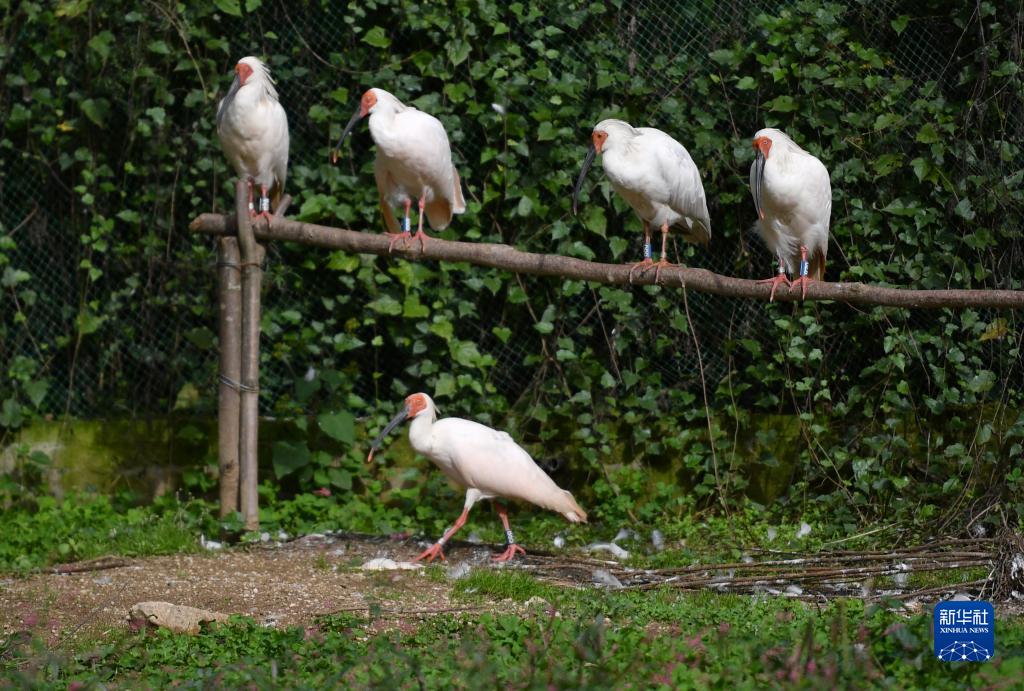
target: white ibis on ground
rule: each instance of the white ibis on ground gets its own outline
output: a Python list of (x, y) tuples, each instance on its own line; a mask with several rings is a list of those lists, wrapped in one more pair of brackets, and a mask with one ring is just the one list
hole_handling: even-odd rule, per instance
[[(463, 213), (466, 209), (459, 176), (452, 162), (451, 148), (445, 129), (438, 119), (415, 108), (405, 105), (390, 93), (378, 88), (371, 88), (362, 95), (359, 108), (347, 124), (338, 142), (337, 149), (360, 119), (369, 116), (370, 133), (377, 147), (374, 171), (382, 212), (391, 238), (391, 248), (400, 238), (406, 243), (411, 236), (420, 241), (422, 247), (427, 237), (423, 231), (424, 212), (433, 230), (442, 230), (450, 224), (453, 215)], [(415, 236), (410, 235), (410, 209), (413, 197), (418, 201), (418, 229)], [(404, 219), (400, 228), (392, 210), (397, 205), (404, 206)], [(332, 153), (332, 160), (338, 159), (336, 151)]]
[[(220, 102), (217, 114), (217, 132), (226, 156), (238, 175), (247, 181), (249, 188), (249, 210), (254, 215), (261, 215), (269, 220), (271, 205), (276, 209), (285, 183), (289, 151), (289, 131), (286, 113), (281, 105), (268, 66), (257, 58), (250, 56), (241, 59), (235, 66), (235, 77), (227, 94)], [(259, 214), (253, 206), (253, 184), (260, 185)]]
[[(753, 144), (756, 154), (750, 172), (750, 186), (758, 216), (757, 228), (766, 245), (778, 257), (778, 272), (774, 277), (760, 282), (772, 284), (770, 297), (772, 301), (779, 283), (784, 283), (793, 287), (800, 285), (805, 299), (807, 284), (815, 280), (823, 281), (827, 250), (832, 197), (828, 170), (820, 160), (797, 145), (789, 136), (777, 129), (765, 128), (755, 134)], [(799, 269), (799, 277), (789, 283), (785, 273), (796, 274)]]
[[(587, 514), (576, 502), (571, 493), (560, 488), (508, 434), (469, 420), (454, 418), (437, 419), (437, 410), (431, 398), (423, 393), (415, 393), (406, 398), (402, 409), (388, 424), (372, 444), (367, 461), (371, 461), (387, 435), (405, 420), (411, 419), (409, 438), (414, 450), (432, 460), (450, 480), (467, 489), (464, 509), (451, 528), (433, 545), (416, 558), (430, 561), (439, 556), (444, 560), (443, 547), (464, 524), (472, 506), (481, 499), (515, 499), (528, 502), (561, 514), (572, 523), (586, 522)], [(496, 509), (506, 532), (507, 548), (496, 560), (506, 561), (526, 551), (515, 542), (509, 523), (505, 503), (497, 502)]]
[[(597, 124), (592, 133), (592, 143), (573, 192), (573, 214), (577, 212), (577, 199), (585, 177), (597, 154), (601, 154), (604, 170), (614, 189), (630, 206), (643, 222), (644, 242), (644, 259), (631, 268), (630, 277), (638, 267), (642, 274), (652, 266), (656, 267), (655, 282), (662, 268), (670, 265), (667, 258), (667, 240), (671, 227), (679, 228), (687, 241), (705, 244), (711, 239), (711, 225), (704, 191), (699, 171), (685, 147), (666, 133), (654, 128), (635, 128), (622, 120), (608, 119)], [(660, 262), (653, 262), (650, 235), (652, 226), (660, 229), (662, 236), (662, 249)]]

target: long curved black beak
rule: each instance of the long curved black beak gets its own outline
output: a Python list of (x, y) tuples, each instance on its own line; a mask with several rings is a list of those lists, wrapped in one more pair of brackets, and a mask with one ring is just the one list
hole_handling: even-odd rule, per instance
[(357, 110), (350, 119), (343, 131), (334, 150), (331, 153), (331, 159), (332, 163), (336, 162), (339, 157), (342, 144), (349, 133), (362, 118), (361, 112), (358, 108)]
[(385, 437), (394, 429), (404, 422), (408, 416), (408, 410), (403, 406), (402, 410), (390, 421), (384, 429), (372, 443), (370, 451), (366, 461), (367, 463), (372, 462), (375, 453), (381, 446)]
[(755, 205), (759, 219), (765, 218), (762, 205), (762, 192), (764, 169), (766, 162), (766, 158), (760, 149), (756, 149), (753, 178), (753, 193)]
[(572, 209), (574, 217), (577, 214), (578, 196), (587, 173), (593, 162), (597, 153), (596, 147), (592, 143), (584, 161), (582, 169), (575, 185), (572, 197)]

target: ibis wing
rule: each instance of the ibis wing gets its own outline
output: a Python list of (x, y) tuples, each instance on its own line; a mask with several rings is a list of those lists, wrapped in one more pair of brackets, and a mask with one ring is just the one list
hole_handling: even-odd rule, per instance
[(668, 204), (672, 209), (686, 218), (689, 224), (687, 236), (695, 242), (706, 243), (711, 239), (711, 226), (705, 193), (698, 168), (690, 155), (683, 145), (667, 135), (663, 135), (665, 140), (663, 145), (658, 148), (659, 163), (670, 183)]
[(442, 443), (438, 444), (449, 450), (451, 460), (467, 486), (476, 488), (489, 496), (497, 496), (522, 500), (543, 506), (547, 505), (552, 497), (559, 495), (561, 491), (554, 482), (509, 435), (471, 421), (454, 418), (448, 418), (435, 423), (435, 434)]

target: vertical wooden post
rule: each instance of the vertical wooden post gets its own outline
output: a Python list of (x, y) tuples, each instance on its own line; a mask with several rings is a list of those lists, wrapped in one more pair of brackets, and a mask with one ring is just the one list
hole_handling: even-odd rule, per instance
[(264, 248), (255, 241), (248, 203), (248, 188), (245, 181), (239, 180), (236, 189), (236, 217), (241, 259), (242, 309), (240, 392), (239, 456), (240, 470), (240, 503), (243, 522), (247, 530), (255, 530), (259, 528), (257, 452), (258, 430), (260, 300), (262, 273), (261, 266), (265, 253)]
[(237, 237), (222, 237), (218, 239), (217, 257), (219, 312), (219, 322), (218, 327), (220, 354), (218, 398), (218, 451), (220, 486), (220, 517), (223, 518), (239, 510), (239, 427), (240, 417), (239, 398), (241, 343), (241, 308), (240, 259)]

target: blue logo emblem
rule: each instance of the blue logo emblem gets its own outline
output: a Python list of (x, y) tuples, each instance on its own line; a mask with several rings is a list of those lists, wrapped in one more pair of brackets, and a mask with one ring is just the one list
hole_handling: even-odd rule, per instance
[(934, 611), (934, 652), (937, 658), (946, 662), (961, 661), (983, 662), (990, 659), (994, 653), (994, 609), (991, 603), (982, 601), (946, 601), (937, 604)]

